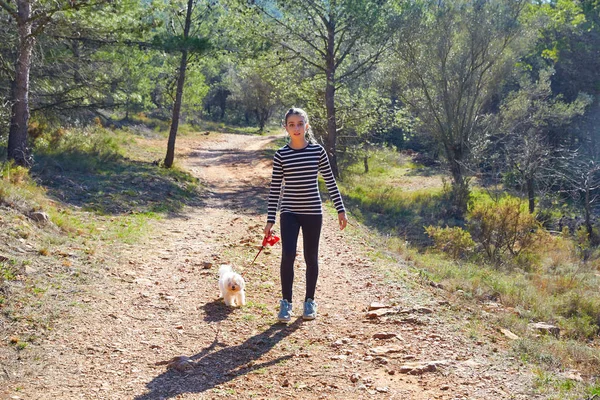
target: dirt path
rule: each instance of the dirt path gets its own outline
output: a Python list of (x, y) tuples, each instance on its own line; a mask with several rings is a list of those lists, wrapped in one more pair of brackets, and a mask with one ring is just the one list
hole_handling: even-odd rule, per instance
[[(72, 317), (48, 333), (32, 376), (21, 379), (17, 390), (8, 390), (7, 399), (169, 399), (255, 398), (264, 399), (533, 399), (530, 373), (505, 353), (506, 341), (497, 331), (482, 337), (469, 336), (467, 327), (477, 319), (444, 291), (430, 286), (400, 261), (382, 253), (363, 228), (351, 227), (341, 234), (334, 215), (326, 214), (320, 254), (321, 270), (317, 294), (320, 316), (314, 321), (293, 320), (288, 326), (274, 323), (279, 299), (278, 247), (260, 256), (255, 266), (250, 266), (265, 223), (266, 190), (270, 176), (270, 161), (264, 158), (264, 147), (277, 138), (223, 134), (200, 145), (188, 140), (189, 153), (184, 165), (205, 184), (208, 190), (204, 208), (188, 209), (184, 215), (154, 222), (152, 233), (142, 244), (118, 245), (105, 259), (106, 276), (90, 282), (85, 291), (73, 294), (73, 300), (80, 306)], [(230, 311), (217, 298), (217, 270), (220, 263), (231, 263), (247, 280), (248, 306)], [(299, 253), (295, 286), (295, 311), (299, 312), (304, 291), (304, 263)], [(367, 319), (367, 308), (375, 300), (390, 306), (388, 315)], [(167, 368), (166, 362), (177, 356), (188, 357), (175, 368)]]

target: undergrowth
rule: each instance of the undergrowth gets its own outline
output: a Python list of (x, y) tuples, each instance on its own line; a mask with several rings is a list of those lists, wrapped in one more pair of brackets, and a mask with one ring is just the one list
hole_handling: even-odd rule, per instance
[[(582, 249), (589, 247), (582, 232), (551, 235), (528, 213), (524, 202), (515, 197), (492, 198), (486, 191), (474, 188), (467, 220), (456, 220), (446, 208), (448, 202), (441, 172), (437, 172), (437, 180), (430, 169), (420, 168), (396, 152), (382, 150), (369, 161), (369, 172), (364, 171), (363, 162), (358, 162), (345, 170), (340, 186), (352, 217), (387, 237), (387, 248), (401, 254), (430, 280), (463, 297), (465, 301), (474, 301), (482, 305), (489, 302), (500, 303), (502, 311), (494, 316), (495, 325), (512, 331), (520, 337), (512, 349), (522, 360), (539, 366), (544, 378), (538, 380), (540, 392), (553, 391), (560, 393), (557, 398), (580, 398), (597, 390), (593, 380), (582, 383), (560, 377), (560, 371), (572, 368), (579, 370), (584, 376), (597, 376), (600, 372), (600, 290), (600, 261), (596, 258), (582, 255)], [(560, 328), (560, 338), (540, 336), (528, 326), (533, 320), (553, 324)]]

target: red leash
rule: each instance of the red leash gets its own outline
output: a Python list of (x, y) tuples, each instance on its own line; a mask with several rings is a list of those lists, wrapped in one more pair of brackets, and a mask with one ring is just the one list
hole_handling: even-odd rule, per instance
[(268, 245), (272, 246), (277, 243), (280, 239), (280, 238), (274, 235), (269, 235), (263, 239), (261, 247), (252, 262), (251, 265), (254, 263), (258, 256), (265, 248)]

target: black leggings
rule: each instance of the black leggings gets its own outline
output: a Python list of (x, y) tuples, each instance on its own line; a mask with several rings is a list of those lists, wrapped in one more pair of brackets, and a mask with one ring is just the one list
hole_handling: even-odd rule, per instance
[(280, 218), (282, 249), (281, 267), (280, 267), (282, 290), (282, 298), (292, 303), (292, 297), (294, 274), (294, 262), (296, 254), (297, 242), (300, 228), (302, 228), (303, 238), (303, 247), (306, 266), (306, 290), (305, 301), (310, 298), (314, 300), (315, 292), (319, 270), (318, 265), (318, 254), (319, 242), (323, 218), (322, 215), (307, 215), (288, 213), (281, 213)]

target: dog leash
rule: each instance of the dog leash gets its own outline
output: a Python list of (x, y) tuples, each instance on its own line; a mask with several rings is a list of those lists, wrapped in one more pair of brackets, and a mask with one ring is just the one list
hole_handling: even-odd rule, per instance
[(255, 261), (260, 254), (265, 248), (268, 245), (272, 246), (276, 244), (280, 239), (280, 238), (276, 236), (271, 234), (271, 235), (267, 236), (263, 239), (262, 244), (258, 252), (254, 258), (250, 265), (253, 265)]

